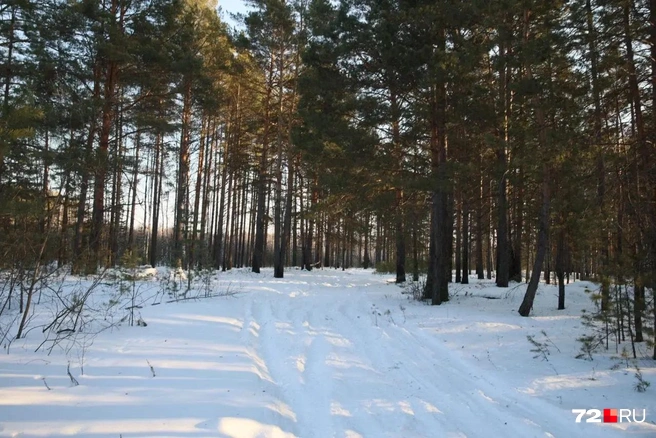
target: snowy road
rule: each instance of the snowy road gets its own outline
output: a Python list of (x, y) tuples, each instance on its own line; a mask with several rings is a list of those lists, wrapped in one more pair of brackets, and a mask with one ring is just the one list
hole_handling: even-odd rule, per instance
[[(574, 423), (573, 407), (592, 408), (609, 406), (590, 406), (590, 394), (601, 394), (593, 378), (586, 381), (564, 365), (534, 361), (518, 316), (511, 315), (501, 322), (487, 315), (486, 306), (504, 304), (478, 298), (473, 308), (454, 303), (436, 309), (406, 299), (395, 285), (385, 284), (385, 278), (362, 271), (294, 271), (282, 280), (241, 272), (228, 280), (238, 296), (150, 307), (142, 312), (148, 328), (126, 328), (100, 337), (85, 351), (83, 376), (78, 369), (80, 386), (71, 387), (63, 369), (70, 358), (49, 358), (46, 366), (26, 351), (17, 363), (15, 355), (6, 355), (0, 363), (0, 436), (107, 436), (334, 437), (521, 437), (623, 436), (628, 433), (656, 437), (653, 425), (615, 427)], [(51, 391), (45, 389), (39, 378), (45, 377)], [(571, 371), (570, 376), (550, 370)]]
[(532, 400), (523, 410), (511, 392), (494, 386), (468, 367), (435, 339), (415, 333), (393, 323), (391, 318), (367, 300), (362, 288), (347, 283), (328, 287), (315, 286), (306, 294), (280, 295), (271, 300), (251, 300), (244, 317), (250, 332), (250, 346), (279, 390), (279, 397), (295, 414), (297, 422), (292, 432), (298, 436), (309, 437), (332, 436), (339, 433), (368, 436), (480, 436), (484, 434), (521, 436), (529, 429), (533, 436), (549, 434), (551, 425), (560, 424), (552, 413)]
[(496, 381), (494, 377), (469, 366), (443, 345), (438, 336), (427, 335), (399, 319), (403, 313), (399, 309), (377, 308), (367, 293), (371, 287), (374, 299), (381, 284), (347, 276), (329, 276), (323, 284), (319, 272), (303, 291), (282, 292), (265, 301), (253, 296), (244, 312), (246, 339), (256, 359), (275, 385), (276, 395), (296, 420), (289, 430), (293, 435), (305, 437), (356, 436), (374, 437), (499, 436), (568, 436), (573, 432), (572, 415), (517, 391), (511, 382)]

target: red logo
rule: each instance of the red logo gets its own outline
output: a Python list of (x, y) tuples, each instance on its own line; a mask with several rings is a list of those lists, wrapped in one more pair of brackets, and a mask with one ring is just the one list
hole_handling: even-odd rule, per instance
[(602, 412), (603, 414), (603, 423), (619, 423), (628, 422), (641, 423), (646, 421), (646, 409), (642, 409), (642, 418), (638, 418), (639, 410), (635, 409), (617, 409), (605, 408), (603, 409), (572, 409), (572, 413), (577, 414), (575, 421), (577, 423), (585, 422), (588, 423), (602, 423)]
[(603, 422), (606, 423), (617, 423), (618, 421), (618, 413), (617, 409), (604, 409), (603, 412)]

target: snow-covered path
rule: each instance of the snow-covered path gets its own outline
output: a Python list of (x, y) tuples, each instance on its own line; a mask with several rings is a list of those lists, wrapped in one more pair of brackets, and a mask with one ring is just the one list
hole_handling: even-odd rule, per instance
[[(367, 436), (499, 436), (510, 433), (514, 436), (526, 436), (527, 428), (533, 436), (549, 436), (549, 432), (561, 422), (537, 400), (528, 400), (529, 406), (522, 407), (510, 391), (495, 387), (432, 337), (414, 333), (395, 323), (393, 316), (375, 308), (366, 293), (367, 286), (344, 281), (328, 286), (313, 286), (311, 292), (283, 294), (268, 301), (251, 299), (244, 318), (253, 333), (251, 346), (279, 391), (278, 397), (295, 415), (297, 422), (290, 430), (297, 436), (308, 437), (334, 436), (340, 433)], [(571, 430), (571, 421), (565, 425)]]
[[(26, 352), (32, 345), (12, 346), (12, 354), (0, 358), (0, 436), (99, 436), (340, 437), (525, 437), (622, 436), (629, 432), (646, 436), (656, 435), (654, 424), (621, 428), (598, 424), (575, 424), (571, 408), (625, 407), (622, 399), (598, 399), (605, 391), (592, 379), (586, 379), (566, 357), (549, 363), (533, 359), (525, 336), (542, 328), (539, 318), (528, 320), (509, 314), (501, 321), (498, 314), (515, 307), (514, 300), (486, 300), (479, 297), (437, 308), (406, 300), (397, 287), (368, 271), (293, 271), (280, 280), (271, 279), (268, 271), (259, 276), (241, 271), (228, 279), (237, 296), (149, 307), (142, 312), (148, 328), (133, 327), (102, 335), (84, 350), (84, 358), (47, 357)], [(72, 388), (64, 368), (69, 360), (81, 385)], [(46, 390), (40, 378), (44, 377), (52, 390)], [(648, 409), (648, 418), (653, 419), (654, 409)], [(654, 408), (653, 398), (646, 407)]]

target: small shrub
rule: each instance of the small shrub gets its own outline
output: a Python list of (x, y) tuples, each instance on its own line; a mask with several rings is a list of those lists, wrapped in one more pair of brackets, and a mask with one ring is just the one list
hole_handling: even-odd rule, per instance
[(396, 271), (396, 263), (393, 259), (388, 261), (381, 261), (377, 263), (376, 263), (375, 267), (376, 273), (383, 274), (388, 274), (395, 273)]
[(650, 385), (650, 382), (645, 380), (644, 379), (642, 375), (641, 371), (637, 364), (635, 364), (635, 367), (636, 371), (634, 375), (637, 380), (636, 384), (634, 385), (634, 389), (638, 392), (645, 392)]
[(414, 300), (418, 301), (422, 301), (424, 298), (425, 284), (426, 286), (425, 280), (419, 280), (421, 281), (412, 282), (408, 283), (406, 287), (407, 292)]

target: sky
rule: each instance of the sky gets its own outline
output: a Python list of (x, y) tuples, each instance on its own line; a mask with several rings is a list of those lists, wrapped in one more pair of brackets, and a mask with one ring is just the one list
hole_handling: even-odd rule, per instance
[(235, 27), (237, 23), (230, 17), (230, 13), (245, 13), (248, 9), (248, 8), (243, 0), (218, 0), (219, 7), (222, 9), (222, 17), (228, 24)]

